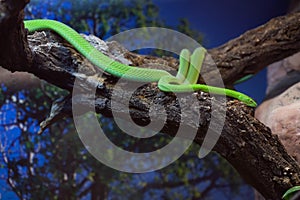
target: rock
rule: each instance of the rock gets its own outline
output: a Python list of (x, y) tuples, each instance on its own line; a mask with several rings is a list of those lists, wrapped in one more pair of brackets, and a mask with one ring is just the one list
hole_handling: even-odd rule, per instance
[(256, 117), (271, 129), (273, 134), (277, 134), (290, 155), (294, 157), (300, 165), (300, 82), (299, 82), (288, 89), (277, 97), (273, 98), (262, 103), (257, 109), (255, 113)]

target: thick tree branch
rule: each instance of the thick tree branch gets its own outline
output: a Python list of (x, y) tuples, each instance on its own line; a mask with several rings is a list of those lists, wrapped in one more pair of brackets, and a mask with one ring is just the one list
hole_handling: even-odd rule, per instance
[[(225, 84), (228, 85), (232, 84), (237, 80), (249, 74), (255, 74), (267, 66), (273, 63), (296, 53), (299, 51), (300, 43), (300, 13), (293, 13), (285, 16), (274, 18), (267, 23), (254, 29), (247, 31), (239, 37), (232, 40), (219, 47), (216, 48), (209, 51), (211, 54), (216, 64), (219, 69)], [(211, 78), (215, 72), (209, 67), (202, 72), (207, 76)]]
[[(179, 104), (174, 94), (160, 92), (155, 83), (144, 86), (136, 91), (130, 100), (130, 110), (131, 118), (139, 124), (147, 124), (150, 120), (155, 123), (163, 120), (163, 110), (154, 110), (150, 112), (156, 119), (150, 119), (149, 110), (152, 102), (163, 105), (167, 113), (167, 119), (162, 132), (174, 136), (184, 117), (183, 125), (188, 130), (193, 128), (198, 130), (195, 142), (201, 144), (212, 119), (219, 121), (218, 117), (223, 111), (227, 113), (221, 136), (214, 149), (231, 163), (245, 179), (268, 199), (280, 199), (281, 195), (291, 186), (300, 184), (300, 169), (296, 162), (289, 156), (276, 136), (271, 134), (268, 128), (253, 117), (253, 109), (236, 100), (229, 100), (226, 107), (215, 97), (211, 97), (207, 94), (199, 92), (193, 94), (187, 93), (182, 97), (186, 100)], [(1, 38), (0, 49), (0, 65), (11, 71), (26, 71), (59, 87), (72, 91), (75, 79), (80, 79), (80, 87), (83, 92), (92, 87), (97, 87), (96, 106), (94, 105), (94, 95), (84, 94), (71, 97), (71, 95), (57, 102), (56, 107), (51, 112), (52, 116), (45, 122), (45, 126), (67, 114), (71, 114), (71, 102), (92, 109), (96, 107), (96, 111), (104, 115), (111, 116), (112, 109), (111, 104), (111, 96), (112, 88), (121, 95), (128, 93), (126, 84), (114, 86), (115, 78), (107, 74), (100, 76), (98, 70), (79, 54), (67, 43), (56, 35), (50, 32), (40, 32), (28, 37), (28, 44), (26, 40), (26, 33), (21, 22), (21, 9), (25, 2), (24, 0), (22, 6), (17, 6), (17, 11), (7, 12), (6, 17), (0, 19), (0, 34)], [(228, 85), (246, 74), (258, 72), (264, 66), (293, 54), (300, 49), (299, 39), (300, 35), (300, 14), (296, 13), (277, 18), (258, 28), (250, 31), (218, 48), (209, 51), (220, 70), (226, 84)], [(167, 70), (174, 69), (178, 66), (178, 60), (171, 58), (162, 59), (153, 57), (136, 55), (127, 51), (116, 43), (105, 43), (91, 36), (87, 38), (95, 44), (105, 54), (124, 63), (138, 65), (142, 67), (159, 67)], [(128, 104), (121, 97), (114, 108), (121, 117), (127, 113), (124, 108)], [(209, 63), (204, 71), (204, 76), (213, 79), (217, 71), (210, 71)], [(0, 10), (5, 8), (14, 1), (1, 1)], [(201, 112), (199, 124), (191, 123), (198, 117)], [(193, 105), (188, 103), (193, 98), (197, 98)], [(185, 115), (180, 114), (182, 110), (187, 111)], [(212, 102), (215, 106), (212, 114)], [(223, 126), (216, 123), (215, 126)]]
[(31, 59), (31, 50), (29, 49), (27, 40), (23, 24), (23, 20), (24, 14), (22, 10), (29, 0), (7, 0), (9, 1), (2, 0), (0, 3), (0, 42), (1, 46), (0, 55), (0, 66), (5, 66), (5, 68), (13, 72), (16, 71), (22, 71), (23, 66), (28, 64)]

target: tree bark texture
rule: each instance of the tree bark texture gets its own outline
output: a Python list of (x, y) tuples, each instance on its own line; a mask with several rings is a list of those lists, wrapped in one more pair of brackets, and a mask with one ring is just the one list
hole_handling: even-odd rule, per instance
[[(167, 115), (167, 120), (161, 132), (174, 136), (183, 117), (187, 129), (194, 128), (198, 130), (194, 143), (201, 145), (211, 121), (214, 117), (218, 121), (218, 113), (227, 112), (221, 135), (213, 150), (220, 154), (234, 166), (243, 178), (263, 195), (267, 199), (279, 199), (286, 190), (295, 185), (300, 185), (300, 168), (293, 158), (289, 156), (277, 136), (272, 134), (269, 128), (254, 118), (254, 110), (239, 101), (228, 98), (225, 108), (219, 99), (202, 92), (192, 93), (185, 93), (182, 97), (186, 100), (179, 103), (174, 94), (161, 92), (158, 88), (156, 83), (149, 83), (135, 91), (129, 102), (130, 114), (132, 119), (138, 124), (146, 124), (152, 121), (159, 121), (164, 120), (162, 110), (153, 110), (151, 114), (158, 117), (150, 120), (149, 111), (152, 101), (165, 107)], [(79, 87), (83, 92), (91, 87), (97, 87), (96, 96), (84, 94), (75, 96), (70, 95), (56, 102), (56, 110), (52, 110), (49, 118), (43, 123), (45, 127), (64, 116), (72, 114), (71, 102), (92, 109), (96, 108), (96, 112), (108, 116), (112, 115), (111, 98), (112, 89), (121, 96), (127, 93), (128, 84), (115, 86), (116, 78), (106, 73), (102, 76), (99, 75), (99, 68), (95, 67), (81, 55), (69, 44), (54, 33), (48, 31), (37, 32), (32, 35), (28, 34), (22, 22), (22, 10), (28, 1), (22, 0), (0, 1), (0, 66), (13, 72), (18, 71), (28, 72), (54, 85), (72, 92), (75, 78), (81, 80)], [(254, 74), (258, 72), (264, 67), (293, 54), (300, 50), (300, 13), (295, 13), (275, 18), (264, 25), (249, 31), (237, 38), (228, 42), (220, 47), (209, 50), (209, 54), (211, 55), (220, 71), (211, 69), (207, 62), (202, 72), (206, 79), (214, 80), (215, 73), (221, 73), (225, 85), (230, 86), (238, 79), (248, 74)], [(165, 70), (176, 70), (178, 66), (178, 60), (169, 57), (161, 58), (139, 55), (129, 52), (116, 42), (106, 43), (92, 36), (85, 37), (106, 55), (121, 62), (142, 67), (154, 67), (161, 63)], [(122, 116), (126, 114), (124, 108), (127, 103), (120, 98), (115, 106), (118, 114)], [(198, 124), (190, 123), (201, 113)], [(191, 98), (196, 98), (196, 102), (193, 106), (188, 103)], [(182, 109), (187, 109), (186, 116), (181, 115)], [(216, 106), (212, 114), (212, 103)], [(217, 122), (214, 126), (221, 126)], [(200, 78), (199, 83), (204, 82)]]

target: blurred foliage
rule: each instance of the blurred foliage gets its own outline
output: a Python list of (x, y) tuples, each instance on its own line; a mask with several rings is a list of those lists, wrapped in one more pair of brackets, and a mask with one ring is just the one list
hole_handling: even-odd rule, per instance
[(113, 0), (109, 1), (105, 0), (74, 0), (70, 1), (64, 0), (51, 0), (40, 4), (40, 1), (36, 0), (32, 0), (30, 4), (25, 11), (28, 19), (37, 18), (42, 18), (55, 19), (63, 22), (69, 25), (78, 31), (93, 34), (103, 39), (122, 31), (137, 27), (154, 26), (162, 26), (163, 22), (158, 18), (158, 8), (149, 0), (132, 0), (128, 1), (120, 0)]
[[(1, 141), (1, 156), (0, 160), (2, 179), (7, 184), (3, 188), (10, 190), (21, 199), (39, 199), (43, 198), (50, 199), (212, 199), (216, 194), (223, 197), (222, 199), (232, 199), (240, 193), (242, 182), (235, 170), (223, 159), (212, 153), (204, 159), (200, 160), (196, 156), (199, 149), (199, 145), (192, 145), (188, 151), (178, 160), (164, 169), (154, 172), (142, 174), (130, 174), (114, 170), (102, 164), (90, 155), (79, 139), (71, 119), (66, 119), (53, 125), (41, 135), (37, 135), (38, 123), (45, 118), (50, 109), (50, 104), (56, 99), (66, 95), (66, 92), (47, 84), (42, 83), (41, 87), (19, 92), (11, 95), (3, 85), (0, 97), (1, 104), (0, 119)], [(52, 0), (43, 2), (32, 0), (25, 10), (26, 18), (49, 18), (59, 20), (82, 32), (95, 34), (103, 39), (121, 31), (136, 27), (153, 26), (162, 26), (167, 27), (159, 17), (157, 7), (149, 0), (134, 0), (128, 1), (114, 0), (108, 1), (100, 0), (96, 1), (90, 0)], [(100, 117), (99, 121), (107, 136), (116, 143), (133, 151), (148, 151), (166, 143), (172, 138), (160, 133), (155, 139), (143, 142), (126, 137), (118, 128), (111, 119)], [(187, 20), (183, 18), (176, 29), (200, 41), (202, 40), (202, 35), (190, 28)]]

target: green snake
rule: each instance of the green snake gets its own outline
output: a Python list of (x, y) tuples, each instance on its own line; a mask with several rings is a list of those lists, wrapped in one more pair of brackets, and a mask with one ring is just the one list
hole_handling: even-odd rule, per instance
[(70, 27), (58, 21), (43, 19), (38, 19), (36, 20), (32, 20), (24, 21), (25, 27), (31, 32), (42, 30), (51, 30), (57, 33), (72, 45), (79, 52), (92, 63), (104, 71), (117, 77), (121, 77), (132, 81), (153, 82), (158, 82), (158, 86), (161, 91), (168, 92), (185, 92), (193, 90), (198, 92), (198, 90), (215, 94), (226, 94), (226, 96), (235, 98), (243, 102), (247, 105), (253, 107), (257, 106), (256, 102), (248, 96), (242, 93), (233, 90), (201, 84), (197, 84), (200, 70), (205, 56), (206, 51), (203, 47), (195, 49), (191, 56), (190, 53), (186, 48), (182, 50), (179, 58), (180, 62), (178, 72), (176, 76), (171, 75), (169, 72), (163, 70), (142, 68), (129, 66), (113, 60), (99, 51), (81, 36), (80, 34)]

